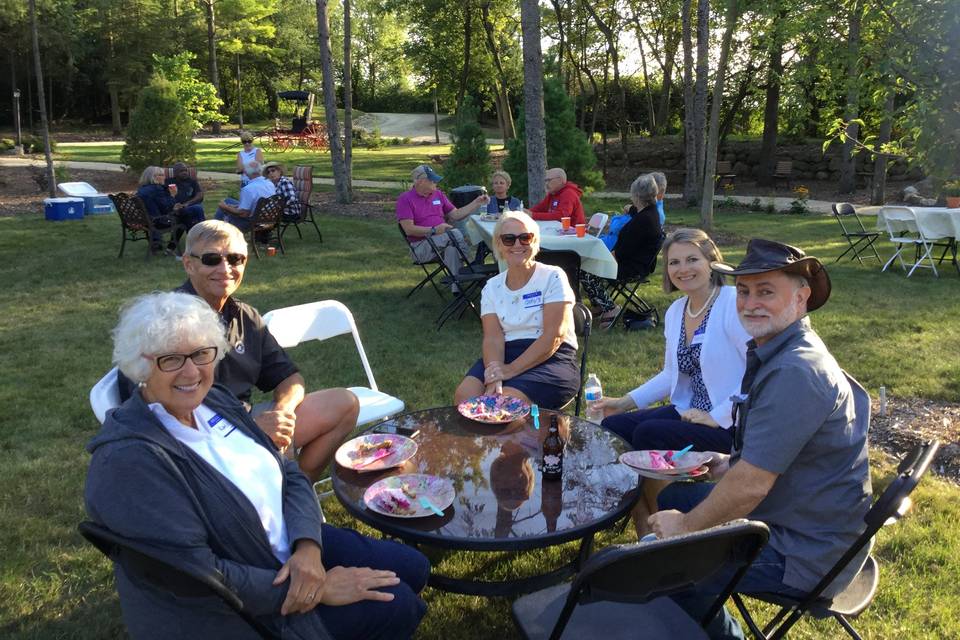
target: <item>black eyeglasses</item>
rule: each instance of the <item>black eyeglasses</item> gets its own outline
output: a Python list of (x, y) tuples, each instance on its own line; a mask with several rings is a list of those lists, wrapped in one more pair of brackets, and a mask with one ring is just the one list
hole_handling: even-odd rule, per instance
[(529, 246), (536, 236), (532, 233), (523, 233), (521, 234), (500, 234), (500, 240), (504, 246), (513, 247), (518, 239), (522, 246)]
[(212, 363), (216, 358), (218, 351), (218, 347), (205, 347), (188, 354), (169, 354), (158, 356), (155, 360), (158, 368), (164, 372), (171, 372), (176, 371), (183, 367), (187, 358), (191, 358), (195, 365), (204, 365)]
[(225, 259), (230, 266), (236, 266), (245, 264), (248, 256), (238, 253), (234, 253), (222, 254), (210, 252), (201, 255), (191, 254), (191, 257), (199, 259), (204, 266), (217, 266)]

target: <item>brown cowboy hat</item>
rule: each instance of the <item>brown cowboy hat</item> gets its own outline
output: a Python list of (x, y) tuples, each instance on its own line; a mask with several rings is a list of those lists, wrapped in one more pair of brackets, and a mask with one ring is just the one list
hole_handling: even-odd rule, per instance
[(741, 263), (736, 267), (720, 262), (711, 262), (711, 268), (718, 273), (735, 276), (757, 274), (778, 270), (801, 275), (806, 278), (811, 289), (811, 294), (807, 302), (807, 312), (816, 310), (828, 300), (831, 292), (831, 282), (824, 266), (816, 257), (806, 255), (801, 249), (774, 241), (762, 239), (751, 239), (748, 243), (746, 255)]

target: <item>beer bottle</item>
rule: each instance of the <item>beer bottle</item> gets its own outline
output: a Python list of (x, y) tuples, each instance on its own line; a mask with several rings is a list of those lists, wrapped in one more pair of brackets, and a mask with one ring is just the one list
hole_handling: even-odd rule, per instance
[(551, 418), (550, 426), (542, 447), (543, 456), (542, 461), (542, 471), (544, 479), (553, 480), (560, 479), (562, 475), (563, 461), (563, 455), (564, 444), (560, 437), (557, 416), (553, 415)]

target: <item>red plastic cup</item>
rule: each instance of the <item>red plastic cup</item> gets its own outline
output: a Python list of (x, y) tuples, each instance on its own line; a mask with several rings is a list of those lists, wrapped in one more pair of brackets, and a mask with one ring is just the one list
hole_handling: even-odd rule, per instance
[(576, 235), (579, 239), (585, 237), (586, 231), (586, 224), (576, 224)]
[(267, 247), (267, 255), (272, 257), (276, 255), (276, 248), (272, 246), (268, 246), (270, 247)]
[(562, 229), (565, 231), (569, 229), (571, 225), (571, 218), (569, 217), (561, 217), (561, 221)]
[(177, 195), (177, 185), (172, 183), (168, 185), (168, 188), (171, 196), (174, 197)]

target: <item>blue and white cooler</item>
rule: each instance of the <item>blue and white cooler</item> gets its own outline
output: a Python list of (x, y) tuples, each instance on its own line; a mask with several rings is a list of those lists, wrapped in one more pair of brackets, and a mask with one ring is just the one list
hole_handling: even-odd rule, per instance
[(77, 220), (82, 220), (84, 217), (84, 208), (85, 204), (83, 198), (76, 198), (69, 197), (65, 198), (48, 198), (44, 200), (45, 218), (52, 221)]
[(91, 184), (84, 182), (66, 182), (58, 185), (58, 188), (68, 197), (82, 198), (84, 201), (84, 215), (107, 214), (114, 212), (114, 208), (112, 203), (107, 194), (99, 193)]

